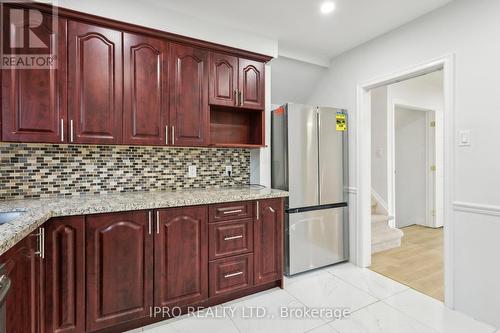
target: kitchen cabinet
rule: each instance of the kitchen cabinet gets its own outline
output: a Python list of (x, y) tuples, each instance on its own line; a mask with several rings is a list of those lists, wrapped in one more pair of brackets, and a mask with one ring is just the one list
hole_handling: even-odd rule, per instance
[(209, 101), (211, 105), (228, 106), (238, 106), (239, 102), (238, 97), (238, 70), (239, 72), (238, 63), (238, 58), (234, 56), (211, 52), (209, 57), (210, 69), (210, 75), (209, 88), (210, 96)]
[(69, 142), (74, 143), (99, 144), (119, 144), (122, 140), (123, 77), (122, 52), (122, 32), (115, 30), (91, 24), (70, 20), (68, 24), (68, 96), (70, 131), (69, 136)]
[(265, 90), (264, 92), (265, 82), (264, 78), (265, 72), (264, 63), (245, 59), (239, 59), (239, 87), (241, 96), (240, 97), (240, 107), (250, 109), (264, 110), (265, 106), (264, 97), (265, 99)]
[(167, 209), (157, 211), (157, 225), (155, 239), (155, 306), (181, 306), (198, 303), (208, 298), (208, 248), (207, 209), (206, 205), (190, 207)]
[(204, 146), (208, 145), (208, 132), (209, 120), (208, 97), (208, 50), (175, 43), (171, 44), (170, 71), (171, 75), (170, 82), (170, 114), (171, 134), (172, 138), (171, 145), (178, 146)]
[(92, 215), (86, 216), (86, 259), (87, 263), (86, 282), (86, 292), (87, 298), (86, 311), (87, 315), (86, 330), (91, 331), (101, 329), (132, 320), (140, 319), (149, 315), (150, 308), (153, 304), (153, 242), (151, 213), (145, 211)]
[(283, 215), (284, 209), (282, 199), (269, 199), (265, 200), (259, 200), (255, 203), (254, 238), (254, 281), (256, 285), (278, 280), (281, 278), (283, 270), (282, 264), (283, 250)]
[(134, 34), (124, 33), (124, 99), (123, 122), (123, 143), (133, 145), (168, 145), (168, 65), (169, 61), (168, 42), (160, 39)]
[[(44, 14), (42, 23), (37, 29), (37, 36), (50, 48), (45, 52), (55, 55), (57, 59), (52, 68), (2, 68), (1, 83), (2, 106), (1, 115), (1, 137), (2, 141), (52, 143), (65, 142), (67, 133), (65, 129), (67, 122), (66, 89), (66, 20), (59, 19), (57, 32), (52, 31), (52, 16)], [(23, 29), (13, 29), (11, 34), (3, 34), (6, 39), (22, 40)], [(15, 54), (34, 54), (26, 45), (25, 47), (11, 50)], [(4, 9), (5, 19), (3, 27), (4, 31), (10, 31), (10, 15), (5, 15), (9, 12)], [(10, 41), (5, 41), (4, 45), (10, 45)]]
[(42, 302), (44, 293), (43, 274), (44, 265), (43, 258), (43, 229), (42, 227), (22, 240), (1, 257), (1, 262), (5, 264), (7, 274), (11, 281), (11, 287), (5, 304), (6, 310), (6, 332), (38, 333), (42, 332), (43, 324), (43, 304)]
[(253, 286), (253, 254), (248, 254), (214, 261), (210, 263), (210, 296), (213, 297), (221, 295), (233, 293)]
[(85, 223), (84, 216), (55, 218), (46, 223), (45, 232), (45, 321), (46, 332), (77, 333), (85, 332)]

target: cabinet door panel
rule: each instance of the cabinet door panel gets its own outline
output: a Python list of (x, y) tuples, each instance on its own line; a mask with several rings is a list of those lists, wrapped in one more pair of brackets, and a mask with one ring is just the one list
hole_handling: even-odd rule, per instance
[(208, 297), (208, 252), (207, 211), (206, 207), (188, 207), (184, 208), (172, 209), (158, 211), (159, 223), (155, 241), (155, 306), (179, 306), (191, 304), (204, 300)]
[(7, 332), (37, 333), (40, 332), (43, 326), (43, 319), (41, 316), (41, 302), (43, 295), (43, 261), (37, 253), (39, 249), (37, 231), (22, 240), (1, 257), (1, 262), (6, 264), (6, 270), (11, 282), (11, 287), (5, 303), (6, 313), (5, 324)]
[(86, 251), (87, 263), (87, 330), (96, 330), (112, 326), (130, 320), (143, 318), (147, 316), (152, 305), (153, 243), (152, 237), (149, 233), (148, 212), (129, 212), (125, 213), (104, 214), (86, 217), (87, 229), (87, 247)]
[(125, 33), (124, 38), (124, 101), (123, 140), (125, 144), (136, 144), (165, 145), (166, 126), (168, 122), (168, 43), (163, 40)]
[(257, 209), (254, 227), (254, 257), (255, 263), (254, 267), (255, 277), (254, 284), (262, 284), (268, 282), (276, 281), (282, 279), (283, 233), (283, 203), (282, 199), (270, 199), (268, 200), (259, 200), (256, 209)]
[(76, 333), (85, 331), (85, 287), (84, 283), (85, 271), (85, 231), (84, 216), (52, 219), (47, 225), (45, 234), (46, 238), (45, 250), (46, 266), (46, 275), (45, 320), (47, 332)]
[[(2, 70), (2, 141), (25, 142), (36, 142), (51, 143), (64, 142), (62, 128), (66, 123), (67, 114), (66, 95), (66, 20), (59, 18), (57, 32), (52, 27), (53, 21), (51, 15), (42, 15), (43, 22), (37, 29), (37, 36), (47, 42), (51, 48), (48, 52), (56, 56), (57, 60), (52, 68), (14, 68)], [(9, 31), (10, 18), (9, 11), (4, 10), (4, 31)], [(26, 47), (11, 50), (17, 54), (29, 54), (30, 50)], [(20, 38), (15, 35), (22, 33), (24, 29), (13, 29), (13, 35), (5, 34), (7, 38)]]
[(241, 98), (242, 102), (241, 107), (251, 109), (264, 110), (265, 106), (264, 100), (265, 94), (265, 78), (264, 63), (243, 59), (239, 59), (239, 88), (242, 94)]
[(210, 65), (210, 80), (209, 84), (210, 104), (224, 106), (237, 106), (238, 74), (238, 59), (237, 57), (216, 53), (210, 53), (209, 61)]
[(68, 23), (69, 85), (69, 117), (73, 124), (73, 143), (89, 143), (112, 144), (121, 143), (122, 121), (122, 40), (122, 33), (118, 31), (73, 21)]
[(208, 51), (177, 44), (172, 44), (171, 51), (171, 89), (170, 96), (171, 102), (170, 113), (172, 129), (175, 139), (171, 144), (178, 146), (206, 146), (209, 121), (208, 98)]

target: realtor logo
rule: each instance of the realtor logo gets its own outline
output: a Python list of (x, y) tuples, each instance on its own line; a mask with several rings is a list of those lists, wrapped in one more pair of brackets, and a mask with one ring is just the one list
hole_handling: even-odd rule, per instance
[(0, 0), (0, 13), (3, 24), (0, 26), (1, 32), (0, 36), (1, 40), (0, 46), (1, 50), (1, 62), (0, 67), (3, 69), (53, 69), (57, 68), (58, 29), (57, 8), (53, 0), (50, 5), (44, 5), (43, 12), (25, 5), (33, 4), (33, 1), (19, 0)]

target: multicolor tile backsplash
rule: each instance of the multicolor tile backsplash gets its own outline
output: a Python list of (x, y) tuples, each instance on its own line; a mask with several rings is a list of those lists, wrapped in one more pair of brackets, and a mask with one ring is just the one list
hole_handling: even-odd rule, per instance
[[(60, 145), (0, 143), (0, 200), (45, 197), (63, 195), (77, 195), (87, 193), (98, 194), (120, 192), (171, 190), (186, 188), (202, 188), (232, 186), (250, 183), (250, 151), (243, 149), (183, 148), (157, 147), (107, 146)], [(197, 165), (197, 178), (187, 178), (188, 165)], [(231, 178), (224, 175), (226, 165), (232, 165), (233, 173)]]

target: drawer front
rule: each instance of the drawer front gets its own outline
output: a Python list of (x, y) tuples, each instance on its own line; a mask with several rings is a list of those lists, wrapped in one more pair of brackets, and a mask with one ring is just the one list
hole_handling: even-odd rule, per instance
[(247, 201), (243, 202), (236, 202), (219, 204), (209, 205), (209, 222), (216, 222), (237, 219), (250, 218), (254, 215), (252, 213), (253, 201)]
[(213, 223), (209, 225), (209, 259), (212, 260), (218, 259), (229, 256), (237, 255), (254, 251), (253, 250), (253, 219), (246, 219), (241, 220)]
[(216, 261), (210, 262), (209, 267), (210, 275), (209, 280), (210, 288), (210, 297), (226, 294), (250, 287), (253, 285), (253, 254), (248, 254), (239, 256), (222, 259)]

